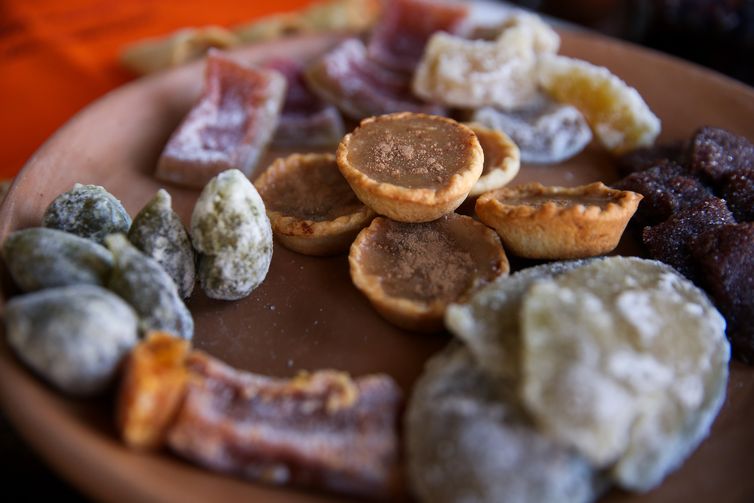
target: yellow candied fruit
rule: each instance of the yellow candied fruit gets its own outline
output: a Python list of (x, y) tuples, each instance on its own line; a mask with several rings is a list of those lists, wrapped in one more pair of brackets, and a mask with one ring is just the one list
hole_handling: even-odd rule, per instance
[(661, 128), (660, 120), (654, 114), (636, 90), (628, 85), (605, 68), (593, 65), (584, 61), (560, 56), (543, 56), (540, 61), (539, 70), (539, 82), (543, 89), (556, 100), (575, 106), (585, 117), (600, 142), (613, 153), (619, 154), (652, 144), (659, 133)]

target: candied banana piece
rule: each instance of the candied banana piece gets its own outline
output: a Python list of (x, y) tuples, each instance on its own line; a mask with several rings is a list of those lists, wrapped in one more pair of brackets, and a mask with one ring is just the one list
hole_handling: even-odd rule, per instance
[(414, 75), (413, 90), (416, 95), (426, 100), (452, 106), (471, 108), (485, 106), (496, 106), (507, 109), (523, 107), (537, 98), (536, 68), (539, 54), (557, 52), (560, 38), (542, 21), (532, 21), (533, 16), (515, 16), (506, 27), (496, 41), (470, 40), (440, 32), (434, 34), (430, 39)]
[(624, 488), (645, 491), (655, 486), (695, 448), (706, 435), (725, 397), (730, 349), (725, 336), (725, 322), (704, 293), (669, 267), (656, 261), (634, 258), (608, 257), (563, 274), (557, 278), (536, 283), (525, 296), (521, 313), (523, 386), (522, 397), (529, 411), (546, 434), (577, 449), (597, 466), (609, 469), (613, 479)]
[(191, 222), (191, 235), (196, 250), (200, 252), (199, 267), (200, 283), (208, 297), (226, 300), (235, 300), (245, 297), (264, 280), (269, 268), (273, 251), (272, 230), (262, 199), (247, 177), (238, 169), (230, 169), (217, 175), (205, 186), (194, 207)]
[(188, 376), (188, 372), (185, 364), (190, 350), (190, 342), (175, 337), (165, 332), (151, 332), (131, 352), (126, 362), (117, 400), (116, 421), (122, 438), (128, 446), (138, 449), (151, 449), (159, 447), (163, 444), (168, 427), (174, 418), (185, 392)]
[(602, 475), (597, 473), (583, 456), (539, 433), (522, 407), (513, 387), (491, 377), (478, 368), (468, 350), (460, 345), (454, 344), (430, 360), (415, 387), (407, 411), (405, 424), (409, 479), (413, 490), (422, 501), (437, 503), (473, 502), (478, 503), (512, 503), (587, 502), (596, 499), (603, 485)]
[(555, 55), (544, 55), (540, 58), (537, 72), (539, 83), (548, 94), (558, 101), (572, 105), (581, 111), (592, 128), (597, 138), (607, 149), (616, 154), (621, 154), (640, 147), (651, 145), (661, 130), (660, 120), (653, 113), (637, 91), (606, 69), (581, 60)]

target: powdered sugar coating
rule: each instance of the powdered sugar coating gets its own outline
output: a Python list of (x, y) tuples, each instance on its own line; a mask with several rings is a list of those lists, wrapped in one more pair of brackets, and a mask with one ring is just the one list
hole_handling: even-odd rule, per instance
[(702, 291), (664, 264), (636, 258), (608, 257), (550, 280), (538, 282), (527, 292), (522, 305), (521, 324), (523, 343), (523, 400), (545, 433), (579, 450), (598, 467), (610, 468), (612, 476), (619, 485), (632, 490), (647, 490), (655, 486), (689, 454), (706, 435), (724, 399), (730, 350), (725, 335), (725, 322)]
[(209, 297), (227, 300), (235, 300), (245, 297), (264, 280), (270, 265), (273, 249), (271, 224), (266, 214), (264, 203), (255, 188), (240, 170), (228, 170), (216, 176), (204, 188), (195, 205), (191, 221), (191, 235), (196, 250), (200, 252), (199, 276), (202, 287)]

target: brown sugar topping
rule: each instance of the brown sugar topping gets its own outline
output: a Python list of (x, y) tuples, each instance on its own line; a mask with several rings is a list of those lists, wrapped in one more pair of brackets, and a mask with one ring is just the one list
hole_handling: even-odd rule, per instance
[(263, 196), (268, 209), (289, 216), (312, 221), (326, 221), (357, 212), (363, 206), (339, 171), (333, 156), (323, 156), (315, 160), (308, 159), (305, 166), (301, 164), (293, 170), (280, 170), (270, 181), (265, 188)]
[(474, 134), (465, 127), (450, 121), (433, 119), (429, 117), (413, 116), (374, 121), (363, 125), (353, 132), (348, 152), (348, 160), (355, 167), (370, 177), (380, 182), (394, 183), (409, 188), (437, 188), (447, 183), (454, 174), (467, 167), (470, 157), (470, 137)]

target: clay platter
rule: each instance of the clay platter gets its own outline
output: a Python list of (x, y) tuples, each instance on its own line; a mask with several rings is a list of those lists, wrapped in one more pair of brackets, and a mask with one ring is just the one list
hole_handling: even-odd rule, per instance
[[(243, 301), (225, 302), (206, 299), (198, 287), (188, 304), (196, 320), (195, 346), (238, 367), (265, 374), (289, 376), (302, 369), (338, 368), (356, 375), (384, 371), (396, 379), (407, 395), (425, 360), (449, 341), (449, 335), (417, 335), (400, 331), (382, 320), (351, 284), (346, 257), (312, 258), (293, 253), (276, 244), (271, 268), (264, 284)], [(162, 185), (172, 194), (176, 210), (187, 223), (198, 191), (160, 184), (152, 175), (159, 154), (168, 137), (201, 91), (203, 63), (199, 62), (133, 82), (106, 95), (75, 116), (40, 148), (19, 174), (0, 210), (0, 240), (16, 229), (38, 225), (44, 210), (54, 197), (77, 182), (103, 185), (122, 201), (133, 216)], [(272, 487), (206, 471), (164, 452), (145, 454), (129, 451), (119, 442), (112, 424), (112, 395), (94, 400), (72, 400), (55, 391), (21, 365), (0, 338), (0, 406), (25, 438), (59, 473), (97, 501), (245, 501), (287, 502), (344, 501), (338, 496), (295, 489)], [(606, 66), (637, 89), (663, 122), (662, 141), (686, 137), (700, 125), (717, 125), (754, 140), (754, 89), (708, 71), (647, 50), (586, 33), (562, 32), (562, 53)], [(688, 460), (656, 490), (641, 496), (612, 490), (603, 501), (754, 501), (754, 369), (733, 361), (726, 402), (713, 427), (712, 434)], [(609, 182), (616, 178), (610, 155), (593, 145), (573, 160), (557, 166), (524, 166), (514, 183), (533, 181), (570, 186), (598, 180)], [(233, 56), (247, 62), (283, 55), (309, 60), (338, 41), (337, 35), (290, 39), (242, 49)], [(2, 271), (2, 304), (13, 291), (6, 272)], [(287, 152), (270, 151), (260, 168)], [(619, 249), (625, 254), (639, 250), (627, 240)]]

